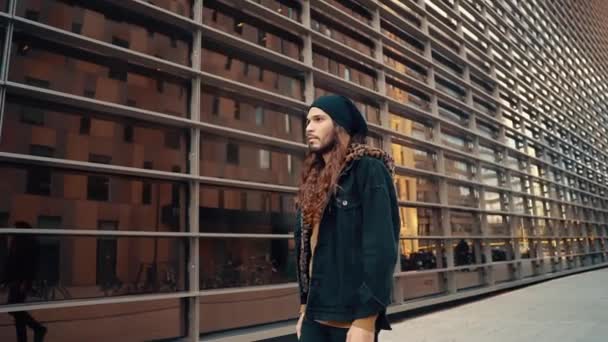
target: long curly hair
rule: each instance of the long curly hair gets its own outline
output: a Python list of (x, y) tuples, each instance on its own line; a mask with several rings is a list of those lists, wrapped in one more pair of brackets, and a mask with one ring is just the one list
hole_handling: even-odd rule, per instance
[(309, 151), (306, 156), (303, 165), (301, 174), (299, 191), (296, 200), (296, 205), (301, 211), (303, 221), (307, 224), (303, 225), (310, 229), (316, 224), (320, 222), (324, 210), (329, 200), (336, 193), (339, 175), (343, 168), (348, 153), (349, 147), (352, 143), (360, 143), (365, 141), (364, 137), (357, 136), (351, 137), (344, 128), (334, 123), (333, 140), (331, 148), (325, 152), (328, 161), (326, 164), (323, 154)]

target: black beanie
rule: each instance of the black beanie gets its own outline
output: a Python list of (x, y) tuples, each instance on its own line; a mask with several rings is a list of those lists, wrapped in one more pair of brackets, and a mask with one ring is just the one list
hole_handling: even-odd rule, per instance
[(309, 108), (315, 107), (321, 109), (331, 117), (333, 121), (342, 127), (352, 136), (358, 135), (365, 136), (367, 135), (368, 129), (365, 118), (352, 101), (344, 96), (340, 95), (326, 95), (318, 98), (313, 102)]

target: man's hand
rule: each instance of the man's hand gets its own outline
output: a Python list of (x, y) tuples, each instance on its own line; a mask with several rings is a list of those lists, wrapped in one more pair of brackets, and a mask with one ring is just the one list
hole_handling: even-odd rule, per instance
[(347, 335), (346, 342), (374, 342), (375, 335), (374, 332), (358, 327), (353, 325), (349, 329)]
[(300, 315), (299, 319), (297, 323), (296, 328), (297, 339), (299, 340), (301, 335), (302, 322), (303, 322), (304, 317), (304, 313), (303, 311)]

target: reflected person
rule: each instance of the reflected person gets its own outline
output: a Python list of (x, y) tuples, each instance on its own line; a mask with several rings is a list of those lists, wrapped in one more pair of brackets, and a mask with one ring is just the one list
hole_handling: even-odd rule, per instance
[[(28, 295), (31, 291), (39, 269), (39, 255), (40, 247), (37, 238), (30, 234), (17, 234), (12, 240), (7, 261), (5, 282), (9, 289), (8, 304), (15, 304), (24, 303)], [(42, 342), (47, 331), (45, 327), (37, 321), (26, 311), (18, 311), (8, 313), (14, 318), (17, 338), (17, 342), (27, 342), (27, 326), (34, 331), (34, 342)], [(15, 223), (15, 227), (21, 229), (29, 229), (32, 227), (26, 222), (20, 221)]]

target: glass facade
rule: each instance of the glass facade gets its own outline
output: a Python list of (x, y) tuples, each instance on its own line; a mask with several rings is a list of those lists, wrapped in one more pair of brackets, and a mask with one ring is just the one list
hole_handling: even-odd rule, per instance
[[(565, 1), (381, 0), (168, 0), (128, 1), (0, 0), (0, 232), (0, 326), (0, 341), (17, 341), (15, 319), (26, 312), (48, 329), (46, 341), (126, 340), (139, 341), (184, 339), (195, 341), (241, 330), (246, 341), (285, 333), (274, 323), (294, 325), (298, 304), (294, 242), (295, 198), (305, 151), (304, 136), (306, 107), (318, 95), (338, 93), (350, 96), (370, 123), (369, 144), (390, 151), (396, 162), (395, 184), (401, 211), (401, 238), (393, 301), (397, 311), (428, 296), (449, 298), (532, 281), (606, 265), (608, 254), (608, 153), (608, 127), (606, 42), (608, 6), (601, 1)], [(27, 255), (27, 263), (15, 268)]]

